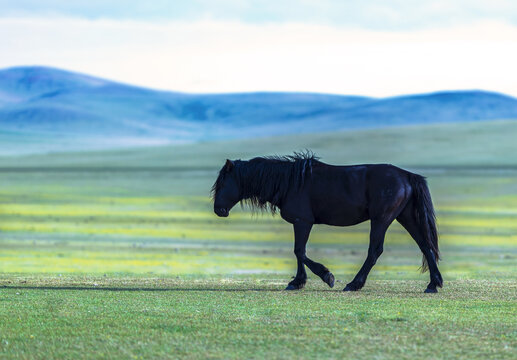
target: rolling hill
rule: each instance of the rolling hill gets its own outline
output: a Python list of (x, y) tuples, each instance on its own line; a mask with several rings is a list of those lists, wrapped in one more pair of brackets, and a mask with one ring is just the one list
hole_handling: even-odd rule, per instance
[(117, 148), (150, 145), (158, 145), (262, 137), (281, 135), (439, 123), (459, 123), (486, 120), (517, 119), (517, 99), (502, 94), (480, 91), (457, 91), (383, 98), (302, 93), (191, 94), (153, 90), (127, 85), (89, 76), (46, 67), (19, 67), (0, 70), (0, 155)]

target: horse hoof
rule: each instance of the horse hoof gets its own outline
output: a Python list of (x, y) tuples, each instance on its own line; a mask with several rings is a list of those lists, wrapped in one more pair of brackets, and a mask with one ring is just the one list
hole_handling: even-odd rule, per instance
[(334, 275), (330, 272), (329, 272), (324, 276), (323, 281), (328, 284), (329, 287), (332, 288), (334, 287), (335, 280)]
[(304, 284), (288, 284), (288, 286), (284, 289), (287, 290), (298, 290), (303, 288), (304, 286)]
[(428, 288), (423, 292), (426, 293), (436, 293), (438, 292), (436, 288), (432, 289)]
[(351, 284), (347, 284), (345, 288), (344, 287), (343, 291), (357, 291), (361, 288), (356, 287), (356, 286)]

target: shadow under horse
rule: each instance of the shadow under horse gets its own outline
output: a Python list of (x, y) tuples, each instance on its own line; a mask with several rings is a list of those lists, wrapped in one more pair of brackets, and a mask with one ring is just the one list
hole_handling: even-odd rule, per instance
[(297, 272), (295, 277), (288, 285), (286, 290), (303, 289), (307, 278), (305, 266), (330, 286), (334, 287), (334, 276), (325, 266), (310, 259), (306, 254), (306, 246), (313, 224), (324, 224), (336, 226), (349, 226), (371, 220), (370, 240), (367, 258), (354, 279), (345, 286), (344, 291), (357, 291), (363, 287), (370, 271), (383, 251), (383, 246), (386, 230), (395, 219), (408, 231), (423, 253), (422, 271), (429, 269), (430, 280), (425, 293), (436, 293), (438, 287), (442, 287), (443, 281), (437, 265), (439, 258), (438, 238), (431, 196), (424, 177), (388, 164), (337, 166), (322, 163), (311, 151), (287, 156), (256, 157), (248, 161), (238, 160), (227, 160), (212, 188), (214, 211), (219, 217), (228, 217), (230, 209), (240, 201), (256, 209), (268, 210), (274, 213), (279, 211), (282, 218), (293, 225), (295, 238), (294, 251), (297, 261)]

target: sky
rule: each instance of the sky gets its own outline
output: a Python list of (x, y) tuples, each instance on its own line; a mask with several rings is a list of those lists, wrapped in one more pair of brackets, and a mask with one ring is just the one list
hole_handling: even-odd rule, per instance
[(312, 0), (240, 1), (236, 0), (146, 1), (127, 0), (123, 1), (0, 0), (0, 68), (27, 65), (45, 65), (79, 72), (141, 86), (167, 90), (202, 93), (254, 91), (299, 91), (376, 96), (380, 97), (445, 90), (480, 89), (502, 92), (517, 97), (517, 0), (452, 0), (446, 1), (370, 0), (356, 1)]

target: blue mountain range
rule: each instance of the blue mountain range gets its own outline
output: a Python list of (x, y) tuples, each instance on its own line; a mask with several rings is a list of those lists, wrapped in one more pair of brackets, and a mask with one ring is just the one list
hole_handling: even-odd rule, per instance
[[(289, 134), (449, 122), (464, 122), (501, 119), (517, 119), (517, 99), (502, 94), (483, 91), (453, 91), (383, 98), (305, 93), (276, 93), (192, 94), (151, 90), (48, 67), (15, 67), (0, 71), (0, 142), (18, 149), (21, 142), (31, 151), (52, 151), (189, 142), (269, 136)], [(8, 148), (0, 149), (0, 154), (12, 153)]]

